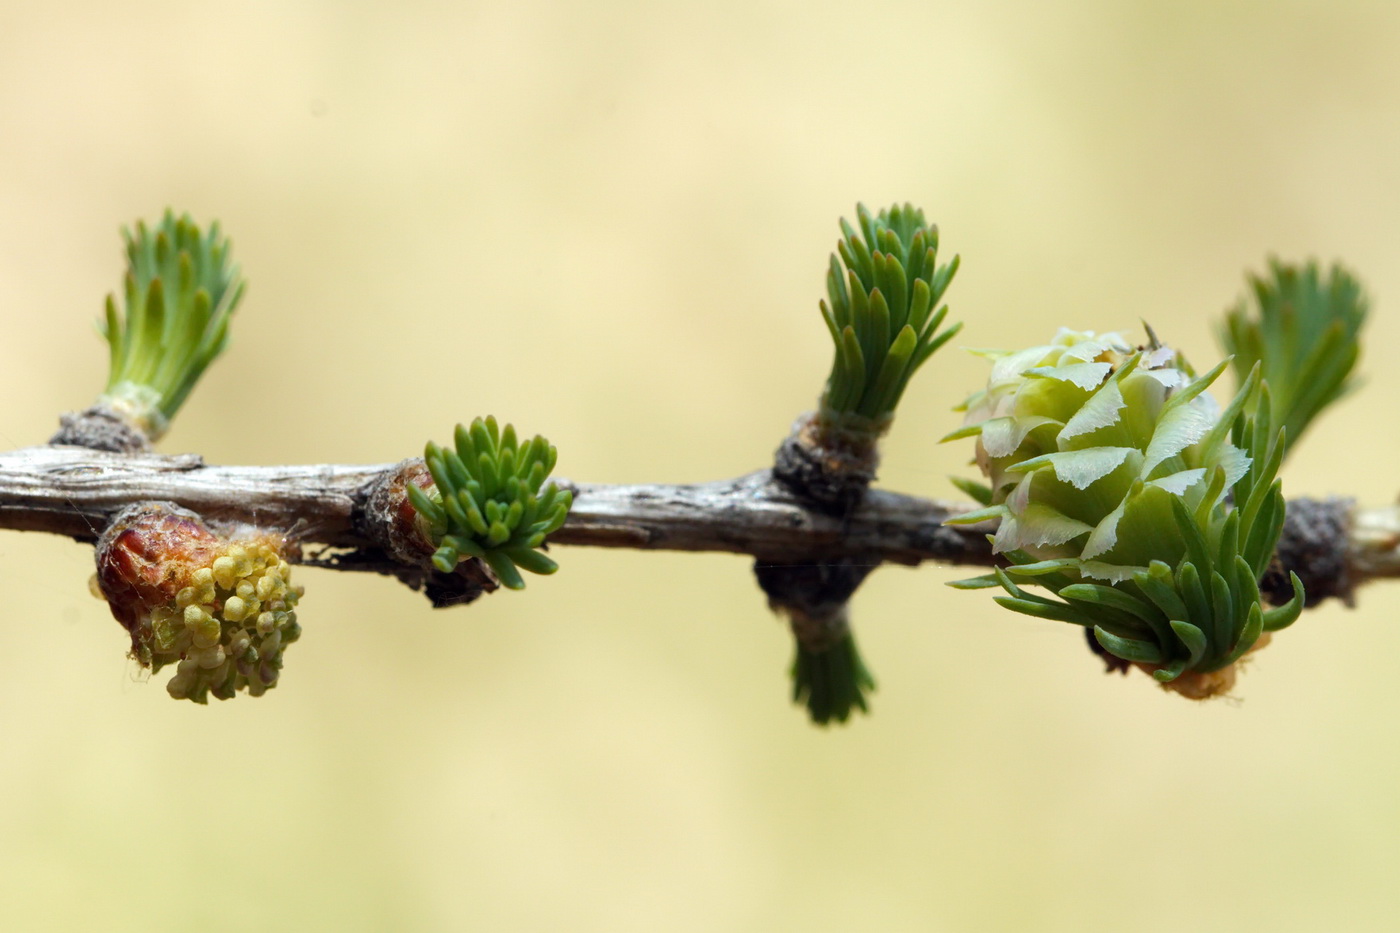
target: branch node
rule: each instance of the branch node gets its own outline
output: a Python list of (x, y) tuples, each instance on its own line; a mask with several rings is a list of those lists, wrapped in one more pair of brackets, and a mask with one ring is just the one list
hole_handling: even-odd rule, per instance
[(73, 446), (122, 454), (134, 454), (150, 452), (151, 447), (148, 436), (122, 418), (120, 414), (104, 406), (96, 405), (81, 412), (66, 412), (60, 419), (60, 428), (49, 440), (48, 444)]
[(773, 477), (808, 505), (824, 513), (841, 517), (851, 513), (875, 478), (879, 460), (877, 445), (868, 434), (850, 435), (825, 428), (823, 420), (816, 414), (809, 413), (800, 417), (775, 453)]
[(363, 509), (358, 511), (354, 524), (359, 532), (377, 545), (396, 566), (390, 572), (413, 589), (422, 591), (435, 609), (467, 604), (499, 588), (499, 581), (475, 558), (464, 560), (449, 573), (440, 572), (433, 567), (430, 559), (434, 550), (418, 526), (420, 518), (406, 495), (409, 482), (425, 485), (433, 481), (422, 458), (409, 458), (384, 473), (370, 486)]
[(1349, 549), (1355, 500), (1349, 498), (1329, 497), (1325, 499), (1297, 498), (1288, 501), (1286, 515), (1273, 560), (1259, 584), (1260, 592), (1274, 605), (1283, 605), (1293, 594), (1288, 572), (1297, 573), (1306, 591), (1305, 605), (1312, 608), (1331, 596), (1337, 598), (1349, 607), (1353, 605), (1355, 584), (1350, 569), (1352, 556)]

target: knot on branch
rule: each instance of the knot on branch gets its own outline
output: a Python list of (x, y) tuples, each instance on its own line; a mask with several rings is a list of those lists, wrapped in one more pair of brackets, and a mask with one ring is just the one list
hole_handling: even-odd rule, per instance
[(149, 452), (151, 447), (147, 436), (110, 409), (100, 406), (95, 406), (80, 412), (71, 412), (63, 414), (60, 419), (60, 429), (49, 439), (49, 444), (73, 446), (121, 454), (133, 454)]
[(825, 651), (848, 635), (849, 627), (845, 609), (851, 595), (878, 564), (877, 560), (857, 561), (853, 558), (839, 558), (827, 561), (777, 564), (760, 560), (755, 562), (754, 571), (758, 582), (767, 597), (771, 608), (788, 616), (795, 636), (804, 647), (815, 652)]
[[(359, 531), (376, 544), (390, 560), (388, 571), (415, 590), (422, 590), (434, 608), (445, 608), (469, 603), (499, 588), (499, 583), (478, 559), (460, 561), (449, 573), (436, 569), (430, 561), (435, 549), (422, 528), (422, 520), (408, 498), (407, 490), (410, 484), (429, 484), (433, 480), (422, 458), (409, 458), (383, 474), (370, 488), (357, 523)], [(354, 559), (346, 555), (339, 560)]]
[(848, 622), (847, 603), (854, 591), (879, 562), (840, 558), (827, 561), (786, 564), (755, 562), (755, 574), (773, 610), (786, 615), (797, 646), (792, 668), (793, 702), (805, 703), (814, 722), (824, 725), (832, 721), (844, 722), (854, 709), (867, 710), (865, 694), (876, 686), (860, 655)]
[(853, 511), (874, 479), (879, 462), (877, 447), (869, 433), (836, 431), (824, 427), (821, 418), (809, 413), (798, 421), (775, 453), (773, 476), (809, 506), (826, 514), (844, 516)]
[(1324, 499), (1299, 498), (1288, 501), (1285, 521), (1276, 549), (1274, 560), (1260, 581), (1260, 591), (1274, 606), (1287, 602), (1292, 592), (1289, 571), (1297, 574), (1306, 591), (1305, 606), (1313, 607), (1332, 596), (1349, 606), (1353, 605), (1355, 584), (1349, 572), (1349, 545), (1355, 499), (1328, 496)]

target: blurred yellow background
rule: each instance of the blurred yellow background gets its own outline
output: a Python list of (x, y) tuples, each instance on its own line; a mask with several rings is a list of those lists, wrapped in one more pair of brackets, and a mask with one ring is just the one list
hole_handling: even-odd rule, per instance
[[(1392, 501), (1400, 446), (1394, 305), (1400, 298), (1400, 7), (1387, 2), (591, 3), (22, 3), (0, 2), (0, 200), (1, 444), (36, 444), (101, 388), (107, 361), (92, 324), (121, 271), (118, 226), (173, 206), (225, 224), (251, 285), (230, 344), (161, 446), (225, 464), (399, 460), (477, 414), (494, 413), (559, 445), (561, 475), (587, 481), (703, 481), (762, 467), (796, 415), (814, 404), (832, 352), (816, 307), (839, 216), (905, 199), (924, 207), (965, 263), (949, 295), (966, 346), (1031, 343), (1063, 326), (1132, 330), (1142, 318), (1199, 362), (1213, 357), (1212, 322), (1269, 254), (1346, 260), (1374, 297), (1363, 389), (1316, 428), (1286, 470), (1286, 491)], [(1363, 590), (1355, 612), (1328, 605), (1273, 641), (1226, 702), (1193, 705), (1136, 676), (1106, 677), (1075, 629), (999, 611), (984, 594), (946, 590), (958, 568), (886, 569), (870, 578), (853, 604), (861, 645), (880, 683), (872, 715), (823, 732), (786, 701), (790, 637), (768, 613), (743, 557), (558, 549), (562, 573), (458, 611), (431, 612), (422, 598), (385, 581), (305, 570), (304, 634), (275, 693), (198, 709), (134, 679), (121, 630), (86, 588), (91, 550), (57, 538), (4, 532), (0, 640), (0, 926), (7, 930), (1138, 931), (1393, 930), (1400, 907), (1400, 638), (1391, 586)], [(884, 487), (947, 497), (972, 448), (936, 442), (959, 421), (948, 409), (985, 378), (983, 362), (949, 348), (913, 382), (885, 450)]]

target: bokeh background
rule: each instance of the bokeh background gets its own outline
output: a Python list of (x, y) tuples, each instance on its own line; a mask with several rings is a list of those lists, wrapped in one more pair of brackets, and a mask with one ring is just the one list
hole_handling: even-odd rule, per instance
[[(1269, 255), (1345, 260), (1374, 296), (1363, 389), (1317, 427), (1286, 470), (1287, 491), (1391, 502), (1397, 487), (1400, 325), (1400, 7), (1388, 2), (587, 3), (24, 3), (0, 2), (0, 443), (21, 447), (47, 438), (59, 412), (85, 406), (106, 376), (93, 321), (121, 272), (118, 226), (173, 206), (224, 222), (251, 283), (227, 356), (214, 367), (162, 446), (222, 463), (391, 462), (477, 414), (494, 413), (558, 443), (561, 475), (592, 481), (704, 481), (757, 469), (818, 392), (831, 355), (816, 307), (839, 216), (906, 198), (926, 208), (965, 263), (949, 297), (970, 346), (1042, 340), (1058, 326), (1131, 330), (1143, 318), (1197, 361), (1215, 356), (1212, 323)], [(0, 926), (8, 930), (956, 930), (1392, 930), (1400, 903), (1400, 633), (1391, 586), (1363, 590), (1355, 611), (1325, 606), (1274, 640), (1227, 701), (1198, 705), (1161, 692), (1143, 677), (1106, 677), (1074, 629), (998, 611), (983, 594), (946, 590), (958, 568), (884, 569), (856, 597), (859, 638), (880, 682), (872, 716), (820, 731), (785, 699), (790, 643), (739, 557), (559, 549), (562, 573), (458, 611), (432, 612), (421, 597), (381, 580), (303, 570), (305, 631), (274, 694), (197, 709), (134, 677), (120, 629), (86, 590), (91, 550), (56, 537), (0, 533)], [(984, 378), (984, 363), (948, 349), (913, 382), (886, 448), (883, 486), (947, 497), (971, 450), (936, 440), (959, 423), (949, 408)]]

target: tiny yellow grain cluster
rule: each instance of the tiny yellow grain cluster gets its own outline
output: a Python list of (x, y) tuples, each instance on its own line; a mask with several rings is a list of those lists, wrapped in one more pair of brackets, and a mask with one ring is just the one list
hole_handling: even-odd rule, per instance
[(211, 692), (218, 699), (229, 699), (241, 688), (256, 697), (277, 684), (284, 649), (301, 635), (295, 609), (304, 589), (290, 585), (290, 566), (280, 556), (279, 539), (249, 539), (232, 543), (208, 566), (195, 570), (188, 585), (178, 591), (174, 601), (151, 612), (151, 657), (153, 669), (178, 661), (177, 671), (166, 687), (172, 697), (204, 703)]

